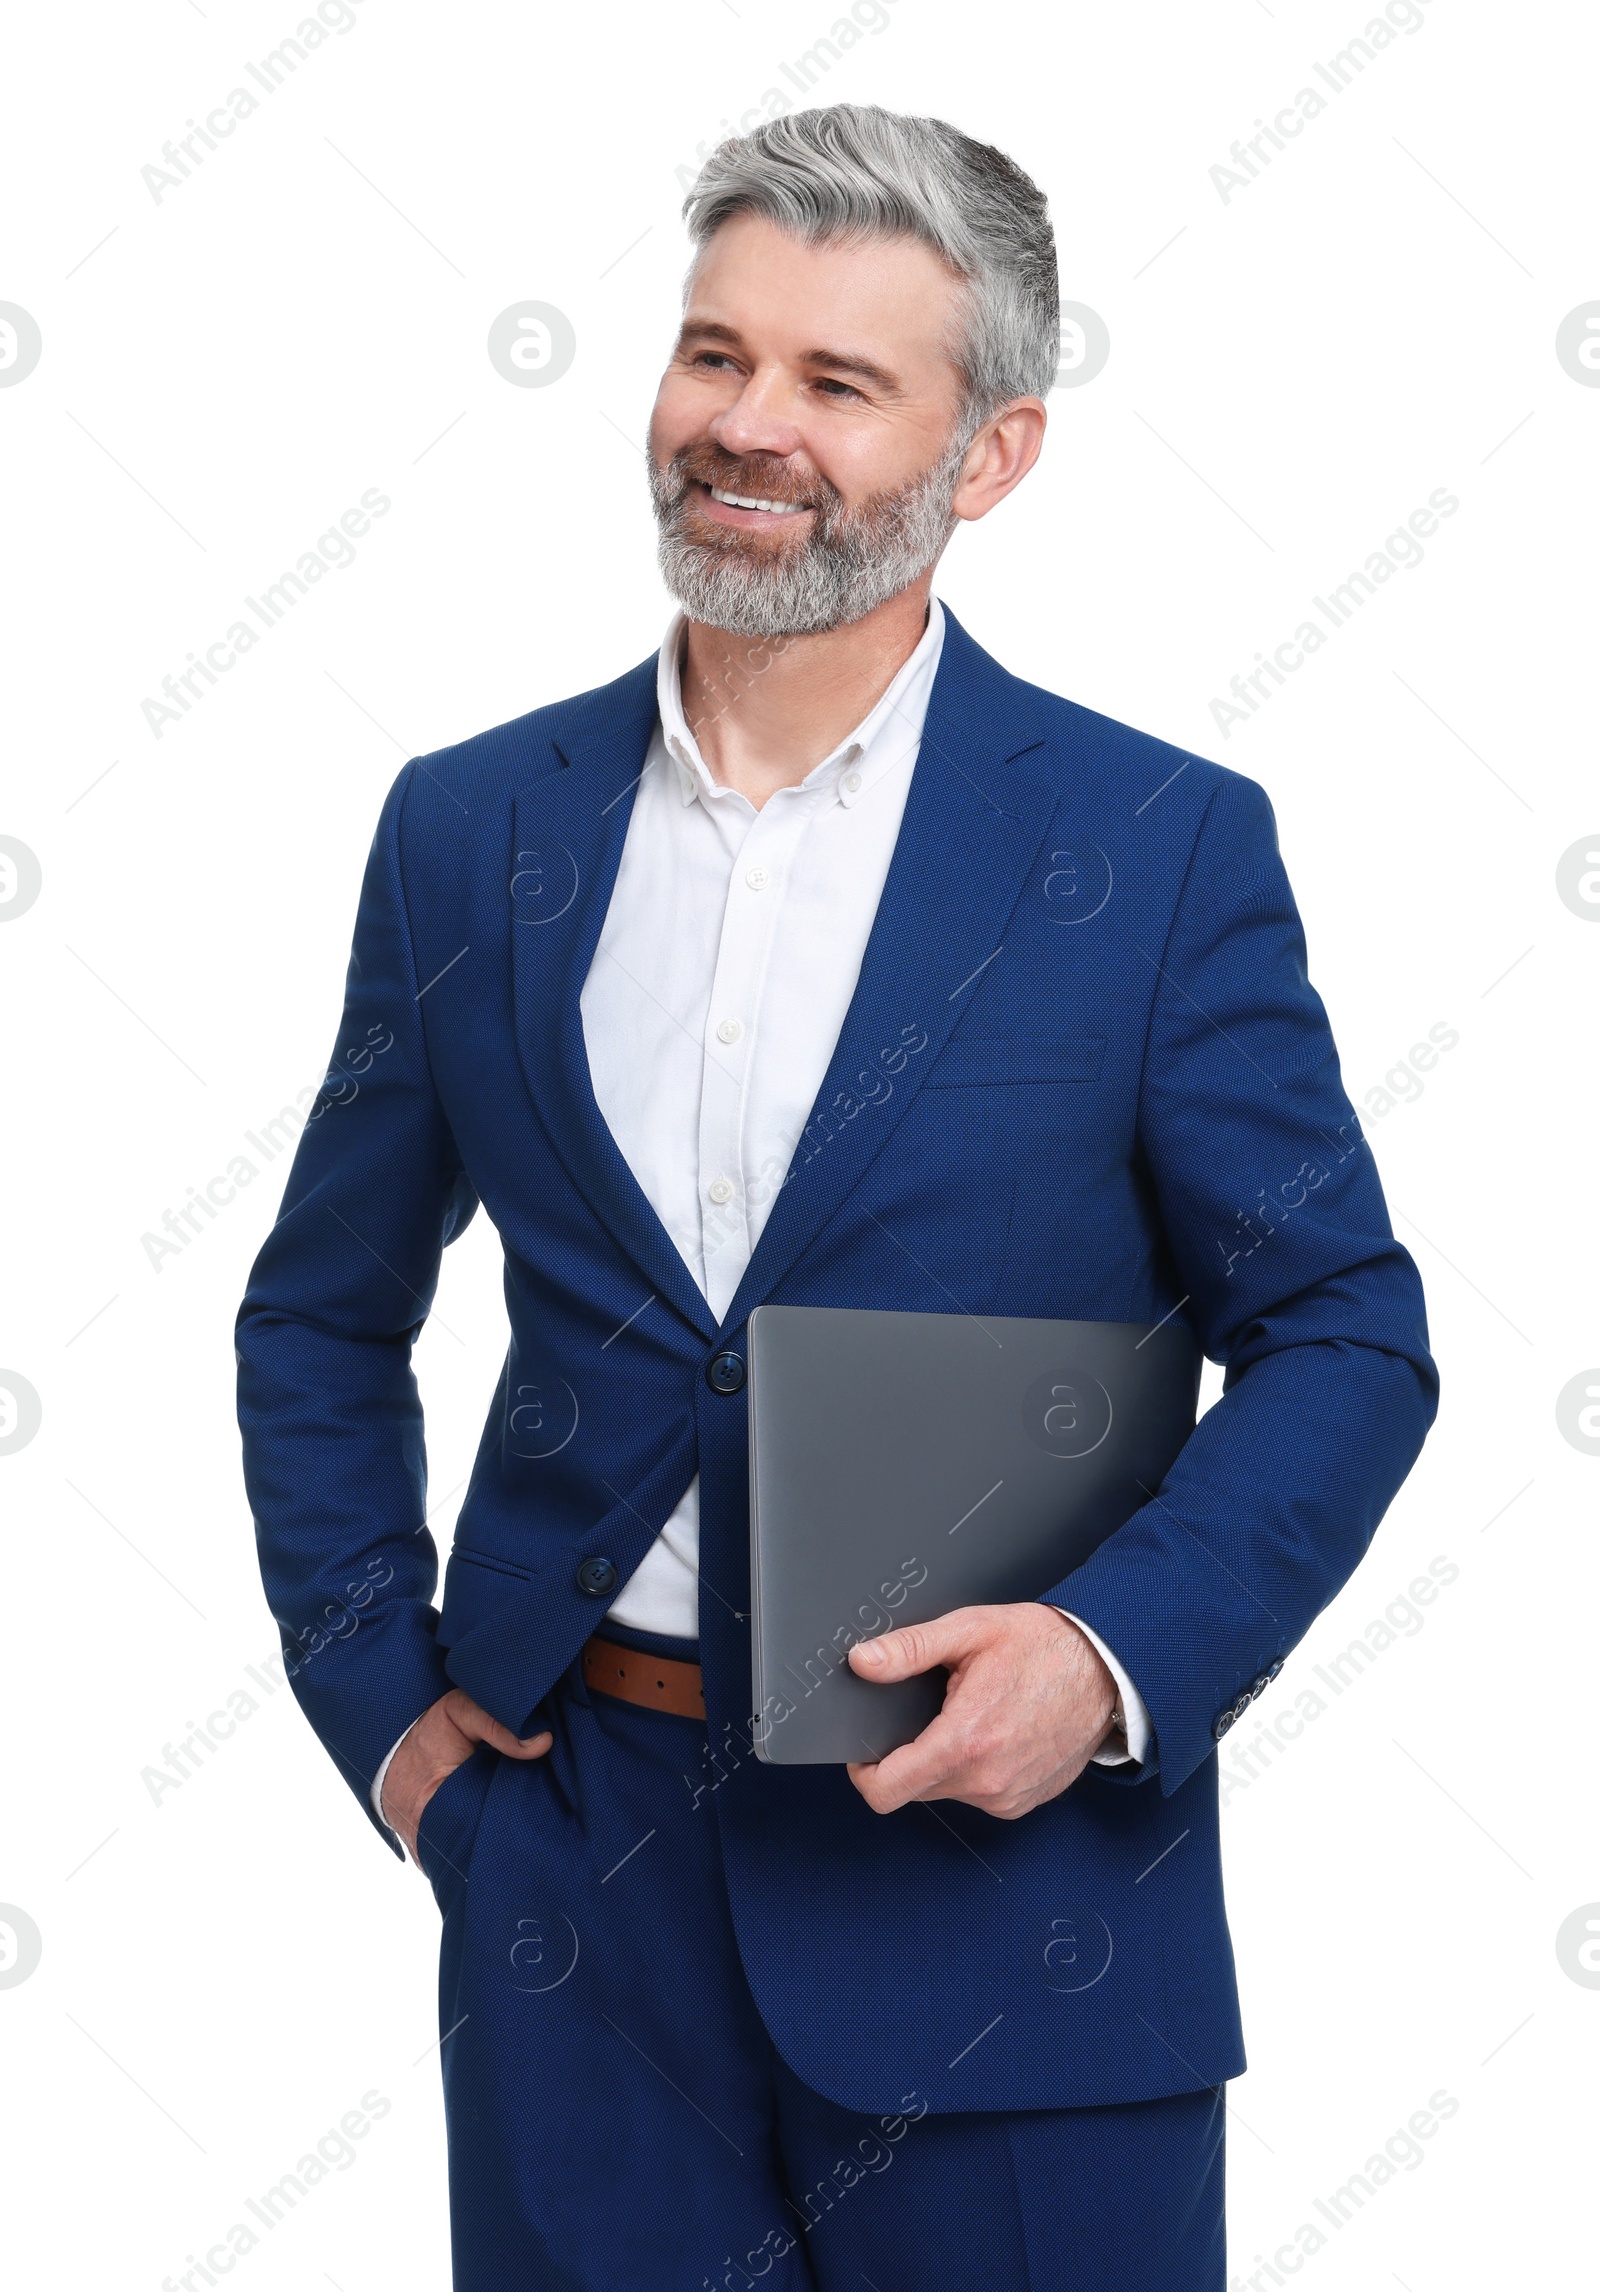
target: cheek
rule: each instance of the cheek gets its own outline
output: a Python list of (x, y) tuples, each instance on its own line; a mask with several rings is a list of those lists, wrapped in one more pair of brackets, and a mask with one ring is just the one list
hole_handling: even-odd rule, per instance
[(937, 423), (887, 418), (843, 400), (836, 410), (806, 411), (800, 403), (795, 408), (800, 453), (839, 494), (848, 514), (858, 514), (876, 497), (898, 495), (937, 462), (949, 430)]
[(676, 452), (701, 439), (723, 400), (708, 382), (668, 371), (661, 380), (649, 427), (649, 447), (656, 465), (664, 468)]

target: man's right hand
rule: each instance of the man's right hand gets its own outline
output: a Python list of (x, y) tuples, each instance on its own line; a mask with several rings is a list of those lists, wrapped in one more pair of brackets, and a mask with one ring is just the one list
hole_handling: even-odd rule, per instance
[(481, 1741), (507, 1756), (530, 1760), (549, 1751), (554, 1738), (548, 1730), (521, 1740), (459, 1688), (452, 1688), (413, 1724), (395, 1751), (383, 1780), (381, 1810), (385, 1821), (398, 1833), (413, 1861), (417, 1860), (417, 1829), (428, 1801), (447, 1777), (470, 1757)]

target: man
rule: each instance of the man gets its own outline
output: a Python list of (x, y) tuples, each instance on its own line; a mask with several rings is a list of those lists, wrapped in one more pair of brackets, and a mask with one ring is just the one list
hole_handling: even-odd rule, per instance
[[(1437, 1403), (1420, 1293), (1344, 1091), (1261, 789), (1009, 676), (930, 594), (948, 534), (1004, 501), (1038, 457), (1059, 347), (1055, 255), (1043, 197), (1009, 160), (939, 122), (841, 106), (784, 119), (717, 150), (685, 205), (698, 250), (650, 430), (650, 479), (675, 617), (661, 651), (607, 686), (407, 765), (386, 801), (364, 879), (339, 1044), (239, 1318), (240, 1412), (265, 1580), (304, 1710), (381, 1830), (417, 1856), (443, 1911), (440, 1988), (456, 2284), (467, 2292), (562, 2288), (1083, 2286), (1097, 2292), (1219, 2292), (1224, 2083), (1244, 2066), (1220, 1877), (1214, 1747), (1350, 1573), (1417, 1452)], [(950, 1668), (944, 1711), (914, 1743), (866, 1766), (771, 1766), (752, 1757), (744, 1344), (748, 1314), (760, 1301), (1192, 1324), (1226, 1380), (1159, 1492), (1061, 1584), (853, 1648), (864, 1678)], [(482, 1202), (504, 1241), (510, 1340), (436, 1612), (419, 1405), (408, 1363), (448, 1243)]]

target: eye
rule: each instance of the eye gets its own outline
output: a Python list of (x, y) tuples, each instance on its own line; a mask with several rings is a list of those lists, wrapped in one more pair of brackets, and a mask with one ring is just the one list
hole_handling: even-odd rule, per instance
[(691, 364), (697, 366), (709, 364), (720, 367), (733, 364), (730, 354), (709, 350), (703, 350), (692, 357)]
[(857, 388), (836, 378), (823, 377), (818, 379), (817, 388), (831, 395), (837, 395), (844, 398), (861, 398), (862, 394)]

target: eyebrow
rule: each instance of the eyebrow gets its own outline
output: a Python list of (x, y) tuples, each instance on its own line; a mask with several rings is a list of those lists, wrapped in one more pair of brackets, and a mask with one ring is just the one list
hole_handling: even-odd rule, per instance
[[(813, 348), (800, 353), (801, 364), (856, 375), (886, 394), (900, 394), (900, 380), (888, 369), (861, 355), (823, 348)], [(717, 343), (741, 350), (745, 346), (738, 330), (722, 322), (690, 319), (682, 325), (676, 347), (680, 351), (691, 342)]]

